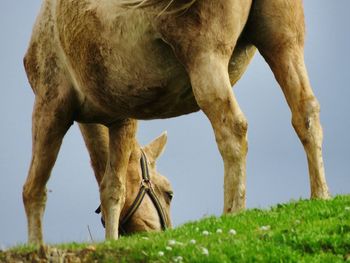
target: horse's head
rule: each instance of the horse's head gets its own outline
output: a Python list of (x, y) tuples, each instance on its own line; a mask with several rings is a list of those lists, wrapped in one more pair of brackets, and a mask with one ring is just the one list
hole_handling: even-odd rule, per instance
[(142, 148), (137, 144), (131, 155), (127, 172), (126, 199), (124, 207), (121, 214), (120, 229), (120, 234), (129, 234), (142, 231), (158, 231), (166, 228), (171, 227), (170, 210), (170, 205), (173, 194), (171, 185), (167, 178), (161, 175), (156, 169), (156, 161), (163, 151), (167, 140), (167, 135), (164, 133), (146, 146)]
[[(164, 133), (143, 148), (137, 142), (131, 154), (127, 170), (126, 181), (126, 196), (125, 203), (120, 216), (119, 233), (123, 235), (146, 231), (159, 231), (172, 227), (170, 215), (170, 205), (173, 195), (173, 191), (170, 183), (168, 179), (160, 174), (156, 169), (156, 161), (164, 150), (167, 139), (166, 133)], [(96, 210), (96, 214), (101, 212), (101, 206)], [(105, 224), (102, 214), (102, 224)]]

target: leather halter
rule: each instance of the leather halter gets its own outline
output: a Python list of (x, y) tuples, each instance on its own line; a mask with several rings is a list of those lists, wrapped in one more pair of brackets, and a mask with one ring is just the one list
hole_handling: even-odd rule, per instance
[[(142, 179), (139, 191), (133, 203), (132, 203), (123, 219), (120, 222), (119, 227), (119, 231), (125, 234), (126, 232), (124, 229), (125, 226), (130, 219), (135, 213), (140, 206), (146, 194), (150, 197), (157, 211), (158, 215), (160, 219), (162, 230), (167, 230), (167, 219), (165, 215), (164, 210), (155, 192), (150, 178), (147, 158), (143, 150), (141, 148), (141, 157), (140, 162), (142, 174)], [(96, 209), (95, 213), (99, 214), (101, 211), (101, 205)], [(105, 228), (105, 222), (102, 216), (101, 221)]]

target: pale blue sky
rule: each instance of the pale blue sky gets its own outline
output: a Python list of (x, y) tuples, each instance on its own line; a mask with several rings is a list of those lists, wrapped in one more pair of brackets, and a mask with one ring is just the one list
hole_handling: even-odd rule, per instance
[[(22, 58), (28, 43), (33, 23), (40, 6), (41, 0), (2, 0), (0, 6), (0, 87), (2, 94), (0, 98), (1, 127), (0, 152), (0, 247), (26, 242), (26, 224), (21, 194), (22, 186), (26, 176), (31, 154), (31, 114), (34, 97), (25, 76), (22, 64)], [(247, 206), (264, 208), (278, 203), (309, 196), (309, 182), (305, 156), (301, 145), (290, 124), (290, 112), (270, 70), (258, 53), (241, 81), (234, 87), (238, 100), (249, 121), (249, 148), (247, 168)], [(305, 9), (307, 32), (305, 57), (313, 88), (321, 104), (321, 118), (324, 129), (324, 156), (327, 179), (332, 195), (350, 193), (349, 159), (350, 99), (350, 55), (349, 16), (350, 4), (348, 0), (327, 1), (323, 0), (305, 0)], [(208, 215), (221, 215), (223, 203), (223, 168), (210, 125), (201, 112), (187, 116), (168, 120), (142, 122), (139, 128), (138, 136), (141, 143), (146, 144), (164, 130), (168, 131), (169, 138), (166, 151), (158, 163), (158, 169), (171, 180), (175, 193), (172, 209), (173, 220), (176, 225)], [(50, 242), (79, 241), (88, 241), (88, 224), (95, 239), (103, 240), (103, 231), (99, 217), (93, 213), (99, 202), (98, 190), (89, 163), (88, 155), (75, 123), (66, 136), (48, 186), (50, 190), (44, 222), (45, 241)]]

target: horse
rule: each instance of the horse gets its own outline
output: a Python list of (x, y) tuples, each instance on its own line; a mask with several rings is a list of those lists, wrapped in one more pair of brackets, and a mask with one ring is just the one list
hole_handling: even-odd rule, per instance
[(126, 191), (124, 185), (127, 175), (126, 171), (135, 140), (137, 120), (170, 118), (202, 110), (211, 123), (224, 166), (224, 213), (236, 213), (246, 207), (246, 156), (248, 148), (247, 137), (248, 123), (235, 97), (232, 87), (241, 77), (257, 50), (266, 60), (281, 88), (291, 110), (292, 124), (305, 149), (309, 170), (311, 197), (325, 199), (330, 197), (325, 177), (322, 153), (323, 134), (319, 118), (320, 105), (312, 90), (304, 61), (305, 26), (302, 0), (113, 0), (44, 0), (33, 30), (29, 46), (24, 59), (24, 65), (31, 86), (35, 94), (35, 101), (33, 113), (33, 153), (27, 181), (23, 188), (23, 196), (29, 229), (29, 243), (42, 243), (41, 220), (44, 208), (44, 189), (64, 135), (73, 122), (108, 127), (108, 140), (106, 168), (99, 184), (101, 207), (106, 224), (105, 239), (117, 239), (121, 211), (125, 201)]

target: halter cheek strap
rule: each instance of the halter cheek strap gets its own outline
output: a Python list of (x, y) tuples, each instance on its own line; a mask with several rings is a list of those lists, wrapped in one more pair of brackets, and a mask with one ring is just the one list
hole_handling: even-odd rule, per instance
[[(122, 220), (120, 221), (119, 228), (120, 233), (127, 233), (124, 229), (125, 225), (135, 213), (140, 206), (146, 194), (149, 196), (157, 211), (158, 215), (160, 219), (162, 230), (166, 230), (168, 225), (164, 210), (155, 192), (150, 178), (148, 165), (147, 158), (143, 150), (141, 148), (141, 156), (140, 163), (142, 174), (142, 179), (140, 189), (138, 194)], [(94, 212), (98, 214), (101, 213), (101, 204)], [(102, 216), (101, 221), (103, 226), (105, 227), (105, 222)]]

